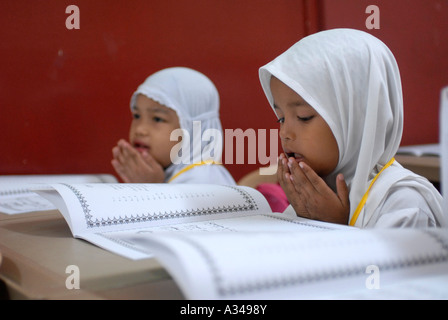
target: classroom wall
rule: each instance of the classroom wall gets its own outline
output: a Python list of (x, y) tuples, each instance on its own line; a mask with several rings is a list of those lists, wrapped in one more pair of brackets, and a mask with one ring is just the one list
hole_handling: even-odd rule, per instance
[[(48, 1), (26, 0), (17, 1), (3, 0), (0, 4), (0, 58), (3, 63), (0, 73), (0, 123), (1, 141), (0, 174), (63, 173), (115, 173), (110, 164), (112, 148), (118, 139), (127, 138), (130, 121), (129, 98), (138, 85), (150, 74), (162, 68), (173, 66), (187, 66), (203, 72), (214, 81), (221, 95), (221, 115), (224, 128), (241, 129), (277, 128), (277, 124), (259, 85), (258, 68), (269, 61), (307, 33), (312, 25), (306, 24), (308, 8), (303, 1), (207, 0), (180, 1), (176, 0), (135, 0), (131, 1), (105, 0)], [(80, 11), (80, 29), (67, 30), (65, 9), (72, 4), (77, 5)], [(237, 179), (258, 165), (226, 165)]]
[[(2, 64), (0, 75), (0, 119), (1, 141), (0, 174), (63, 173), (115, 173), (110, 163), (112, 148), (120, 138), (127, 138), (131, 115), (129, 108), (129, 100), (132, 93), (147, 76), (160, 69), (173, 66), (187, 66), (201, 71), (212, 79), (220, 92), (223, 128), (242, 129), (276, 128), (277, 124), (259, 84), (258, 69), (307, 33), (310, 26), (305, 27), (307, 7), (303, 1), (278, 0), (272, 1), (246, 0), (194, 0), (190, 1), (168, 0), (93, 0), (64, 1), (60, 0), (1, 0), (0, 5), (0, 57)], [(66, 7), (72, 4), (77, 5), (80, 11), (80, 29), (66, 29)], [(258, 165), (226, 165), (237, 179)]]
[[(447, 51), (447, 1), (430, 0), (365, 1), (361, 0), (244, 0), (195, 0), (189, 1), (167, 0), (136, 0), (130, 1), (108, 0), (20, 0), (1, 0), (0, 5), (0, 59), (2, 63), (0, 74), (0, 174), (115, 173), (110, 163), (112, 148), (118, 139), (127, 138), (130, 121), (129, 98), (138, 85), (150, 74), (162, 68), (179, 65), (191, 67), (204, 73), (214, 81), (221, 95), (221, 117), (224, 128), (248, 130), (275, 129), (278, 125), (259, 85), (258, 68), (271, 60), (305, 35), (327, 28), (349, 26), (365, 30), (365, 7), (378, 2), (381, 10), (381, 29), (370, 31), (385, 41), (395, 53), (402, 72), (405, 96), (405, 131), (403, 142), (407, 144), (438, 141), (438, 93), (442, 85), (448, 84), (446, 55)], [(66, 7), (73, 4), (80, 9), (80, 29), (66, 29)], [(247, 153), (245, 164), (225, 164), (237, 180), (261, 164), (248, 164)]]
[[(439, 141), (439, 120), (440, 90), (448, 84), (448, 1), (444, 0), (344, 0), (322, 0), (320, 7), (320, 28), (325, 29), (348, 27), (364, 30), (380, 38), (391, 50), (395, 56), (399, 66), (402, 79), (404, 103), (404, 125), (402, 145), (430, 143), (435, 143)], [(366, 15), (366, 8), (370, 5), (376, 5), (380, 11), (379, 29), (367, 30), (366, 25), (366, 19), (371, 15), (371, 11)]]

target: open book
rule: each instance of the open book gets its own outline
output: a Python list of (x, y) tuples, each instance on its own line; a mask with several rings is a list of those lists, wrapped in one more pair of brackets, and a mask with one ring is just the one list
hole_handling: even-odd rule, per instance
[(213, 233), (190, 233), (136, 234), (131, 239), (143, 249), (154, 253), (156, 257), (171, 275), (187, 299), (249, 299), (367, 299), (448, 299), (448, 229), (419, 230), (415, 229), (373, 229), (367, 230), (358, 229), (354, 230), (338, 230), (330, 232), (311, 232), (271, 231), (236, 233), (229, 232)]
[(436, 143), (437, 144), (430, 144), (412, 145), (402, 146), (398, 149), (397, 154), (398, 155), (404, 155), (425, 156), (440, 156), (441, 153), (440, 144)]
[(35, 187), (34, 191), (53, 203), (61, 212), (68, 224), (74, 237), (83, 239), (107, 250), (131, 259), (140, 259), (152, 257), (151, 252), (143, 249), (133, 242), (133, 236), (140, 234), (164, 233), (173, 231), (180, 232), (189, 232), (196, 231), (216, 233), (225, 232), (252, 232), (275, 231), (279, 232), (316, 231), (325, 231), (350, 227), (308, 220), (296, 217), (289, 217), (281, 213), (272, 213), (269, 204), (261, 193), (251, 187), (204, 184), (127, 184), (114, 183), (110, 184), (53, 184), (47, 187)]
[(0, 176), (0, 212), (7, 214), (16, 214), (37, 211), (44, 211), (57, 209), (53, 204), (30, 190), (36, 183), (44, 184), (61, 182), (68, 183), (108, 183), (117, 182), (117, 180), (113, 175), (105, 174), (52, 174), (48, 175), (40, 174), (34, 175), (6, 175)]

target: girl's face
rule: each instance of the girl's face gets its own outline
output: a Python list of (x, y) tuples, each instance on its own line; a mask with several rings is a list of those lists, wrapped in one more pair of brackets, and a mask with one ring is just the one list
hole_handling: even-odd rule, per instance
[(283, 149), (288, 158), (293, 157), (299, 162), (306, 162), (319, 176), (324, 177), (332, 173), (338, 164), (339, 152), (337, 142), (330, 128), (322, 117), (299, 95), (275, 77), (271, 77), (270, 86), (274, 101), (274, 109), (279, 119), (280, 127), (280, 138)]
[(170, 135), (173, 130), (180, 128), (179, 119), (175, 111), (143, 95), (139, 94), (136, 99), (136, 103), (132, 110), (133, 118), (130, 129), (129, 139), (132, 146), (137, 149), (140, 153), (147, 152), (158, 162), (165, 168), (171, 164), (170, 154), (171, 148), (179, 142), (170, 140)]

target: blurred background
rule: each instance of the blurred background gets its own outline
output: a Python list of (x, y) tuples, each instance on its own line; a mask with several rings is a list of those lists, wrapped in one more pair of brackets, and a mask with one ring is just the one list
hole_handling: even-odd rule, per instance
[[(1, 0), (0, 8), (0, 175), (21, 174), (115, 173), (110, 163), (113, 147), (120, 138), (127, 138), (131, 119), (129, 100), (136, 87), (150, 74), (163, 68), (174, 66), (188, 66), (206, 74), (217, 85), (221, 100), (221, 118), (224, 129), (277, 129), (278, 125), (259, 84), (258, 69), (305, 36), (321, 30), (342, 27), (356, 28), (375, 35), (387, 44), (397, 59), (402, 77), (405, 108), (405, 124), (402, 145), (438, 142), (439, 129), (438, 121), (440, 89), (448, 84), (448, 1), (444, 0), (313, 0), (94, 0)], [(80, 13), (80, 29), (66, 29), (66, 8), (70, 5), (78, 6)], [(224, 163), (236, 180), (261, 165)], [(376, 5), (380, 11), (379, 29), (366, 29), (366, 21), (370, 15), (365, 9), (370, 5)]]

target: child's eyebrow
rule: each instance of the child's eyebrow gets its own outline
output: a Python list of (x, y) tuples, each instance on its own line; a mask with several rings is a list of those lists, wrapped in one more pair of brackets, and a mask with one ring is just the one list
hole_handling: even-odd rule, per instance
[(296, 107), (301, 107), (308, 106), (306, 107), (310, 106), (304, 101), (299, 101), (301, 100), (294, 102), (293, 102), (289, 104), (289, 106)]
[[(292, 102), (288, 104), (288, 106), (293, 107), (311, 107), (304, 101), (295, 101), (297, 102)], [(275, 109), (280, 109), (274, 102), (273, 107)]]
[[(156, 113), (161, 113), (168, 114), (170, 109), (165, 107), (149, 107), (145, 109), (149, 112)], [(135, 104), (132, 108), (133, 111), (139, 111), (139, 107), (136, 105)]]
[(169, 112), (170, 109), (165, 107), (161, 108), (163, 107), (152, 107), (147, 109), (149, 110), (148, 111), (156, 113), (160, 113), (169, 114), (170, 110)]

